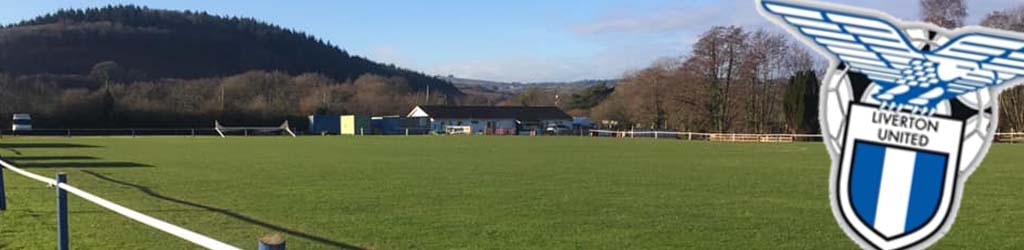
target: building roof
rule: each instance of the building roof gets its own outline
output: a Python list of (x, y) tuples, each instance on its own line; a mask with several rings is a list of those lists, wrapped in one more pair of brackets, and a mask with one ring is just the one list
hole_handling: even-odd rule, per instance
[(418, 108), (427, 114), (432, 118), (439, 119), (514, 119), (522, 121), (557, 120), (570, 120), (573, 118), (556, 107), (549, 106), (545, 107), (502, 107), (480, 106), (418, 106)]

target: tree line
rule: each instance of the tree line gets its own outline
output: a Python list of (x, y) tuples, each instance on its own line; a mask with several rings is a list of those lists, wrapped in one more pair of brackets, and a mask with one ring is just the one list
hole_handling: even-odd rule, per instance
[[(775, 31), (753, 30), (735, 26), (715, 26), (701, 34), (687, 56), (663, 59), (646, 68), (629, 74), (597, 105), (577, 109), (574, 113), (589, 115), (596, 120), (615, 121), (604, 125), (612, 128), (625, 129), (654, 129), (705, 132), (752, 133), (815, 133), (819, 132), (817, 115), (820, 80), (827, 63), (784, 34)], [(919, 2), (922, 20), (950, 29), (963, 26), (967, 17), (967, 3), (963, 0), (923, 0)], [(1019, 87), (1007, 90), (1000, 96), (1000, 131), (1024, 131), (1024, 88)], [(981, 25), (994, 28), (1024, 32), (1024, 5), (1018, 7), (991, 13), (982, 19)]]
[[(1010, 89), (1004, 90), (1000, 97), (1000, 130), (1011, 132), (1024, 132), (1024, 87), (1017, 87)], [(981, 25), (989, 27), (1019, 32), (1024, 32), (1024, 4), (1018, 7), (1002, 11), (998, 11), (988, 14), (982, 22)]]
[(673, 58), (660, 60), (650, 67), (628, 75), (604, 101), (590, 110), (589, 114), (598, 120), (618, 120), (618, 126), (645, 129), (665, 129), (695, 131), (768, 133), (797, 131), (803, 129), (786, 122), (784, 96), (790, 77), (800, 72), (813, 72), (815, 64), (810, 54), (784, 34), (763, 30), (750, 30), (736, 26), (716, 26), (703, 33), (693, 47), (690, 55), (683, 58)]
[(40, 128), (156, 128), (211, 127), (215, 119), (227, 124), (262, 125), (276, 125), (287, 119), (297, 126), (302, 126), (308, 114), (346, 114), (405, 115), (414, 105), (455, 103), (455, 99), (440, 92), (434, 92), (429, 96), (424, 92), (414, 91), (405, 78), (365, 74), (353, 80), (337, 81), (323, 74), (313, 73), (290, 75), (280, 71), (252, 71), (226, 77), (185, 80), (169, 79), (150, 81), (116, 82), (118, 68), (102, 62), (89, 76), (80, 76), (82, 82), (102, 82), (98, 87), (67, 88), (63, 83), (68, 79), (53, 80), (45, 76), (16, 76), (0, 73), (0, 115), (7, 117), (14, 113), (28, 113), (33, 115), (34, 125)]

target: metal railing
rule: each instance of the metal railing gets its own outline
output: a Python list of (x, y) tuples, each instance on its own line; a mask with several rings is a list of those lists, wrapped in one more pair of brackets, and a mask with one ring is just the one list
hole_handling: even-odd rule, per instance
[(0, 130), (0, 136), (60, 136), (64, 137), (85, 136), (208, 136), (217, 135), (217, 132), (211, 128), (124, 128), (102, 129), (87, 129), (66, 128), (62, 129), (39, 129), (14, 131), (10, 130)]

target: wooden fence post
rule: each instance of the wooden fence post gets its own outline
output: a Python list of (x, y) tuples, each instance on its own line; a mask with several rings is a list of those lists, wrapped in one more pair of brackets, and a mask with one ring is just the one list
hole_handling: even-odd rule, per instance
[(258, 240), (258, 250), (286, 250), (286, 242), (283, 236), (275, 233), (276, 234), (269, 234), (262, 237)]
[(60, 188), (60, 184), (67, 182), (66, 174), (62, 172), (56, 174), (57, 187), (55, 185), (57, 197), (57, 231), (58, 250), (69, 250), (69, 248), (68, 212), (66, 191)]

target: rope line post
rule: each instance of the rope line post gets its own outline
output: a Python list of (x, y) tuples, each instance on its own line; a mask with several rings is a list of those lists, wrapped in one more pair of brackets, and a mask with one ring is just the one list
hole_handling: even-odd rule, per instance
[[(239, 247), (232, 246), (209, 237), (149, 216), (125, 207), (67, 184), (63, 173), (58, 175), (59, 181), (26, 171), (1, 159), (0, 160), (0, 166), (17, 174), (33, 180), (38, 181), (57, 188), (58, 200), (58, 205), (60, 205), (60, 195), (65, 192), (79, 197), (86, 201), (90, 202), (132, 220), (196, 244), (206, 249), (217, 250), (241, 250)], [(66, 204), (65, 202), (64, 216), (65, 222), (64, 227), (66, 231)]]
[(276, 234), (269, 234), (262, 237), (258, 240), (258, 250), (286, 250), (286, 241), (282, 235), (274, 233)]
[(0, 211), (4, 211), (7, 209), (6, 202), (5, 186), (4, 182), (3, 167), (0, 167)]
[(66, 183), (67, 181), (66, 174), (62, 172), (56, 174), (56, 180), (57, 184), (55, 186), (57, 197), (57, 236), (58, 250), (69, 250), (68, 210), (67, 203), (67, 196), (66, 191), (61, 188), (61, 184)]

